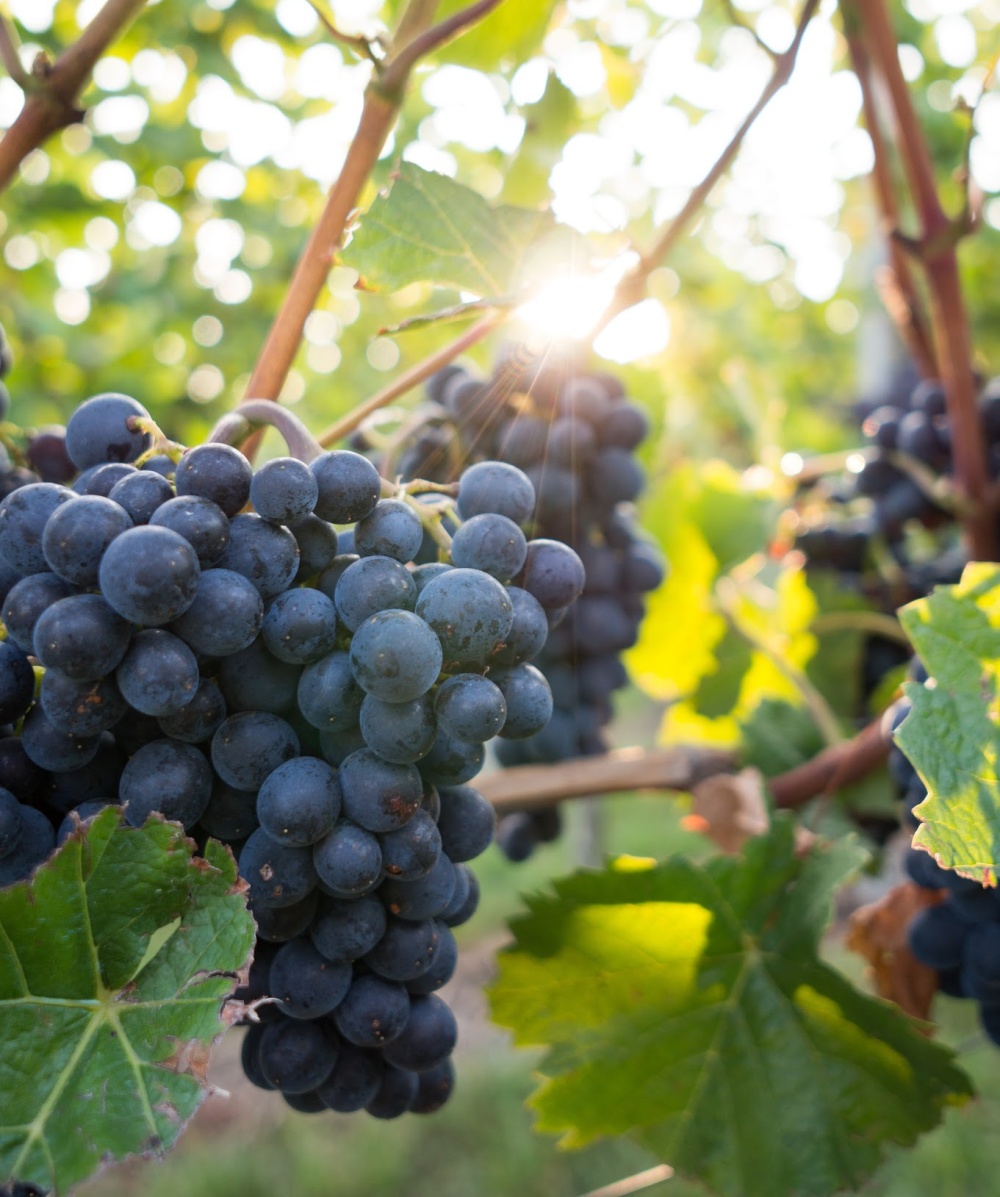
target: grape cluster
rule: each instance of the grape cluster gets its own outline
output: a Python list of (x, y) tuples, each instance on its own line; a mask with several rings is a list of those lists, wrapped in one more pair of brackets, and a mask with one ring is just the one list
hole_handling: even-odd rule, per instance
[[(398, 461), (390, 464), (404, 475), (448, 481), (470, 462), (489, 457), (523, 470), (534, 487), (535, 503), (529, 517), (536, 534), (570, 545), (583, 562), (586, 579), (581, 596), (573, 605), (549, 607), (550, 636), (534, 662), (549, 680), (555, 708), (548, 725), (532, 737), (498, 743), (496, 756), (503, 766), (554, 761), (607, 752), (606, 727), (612, 716), (611, 696), (628, 681), (620, 653), (634, 644), (645, 608), (644, 595), (661, 584), (665, 573), (661, 556), (638, 532), (631, 506), (643, 491), (644, 473), (633, 455), (649, 432), (649, 421), (642, 407), (628, 400), (618, 379), (606, 373), (586, 373), (575, 361), (541, 360), (512, 347), (485, 381), (459, 366), (447, 366), (428, 382), (429, 405), (417, 426), (408, 425)], [(524, 860), (538, 842), (553, 839), (561, 829), (558, 807), (512, 814), (501, 820), (497, 842), (511, 860)]]
[[(928, 592), (934, 585), (955, 582), (964, 564), (960, 546), (954, 543), (954, 518), (931, 494), (936, 479), (948, 479), (953, 473), (951, 434), (943, 386), (936, 380), (923, 380), (907, 392), (891, 396), (887, 401), (869, 400), (858, 407), (867, 456), (858, 471), (828, 496), (848, 513), (834, 518), (830, 513), (800, 528), (796, 542), (812, 563), (858, 578), (871, 566), (871, 549), (874, 538), (882, 539), (893, 558), (903, 587), (890, 596), (893, 607)], [(1000, 478), (1000, 378), (993, 378), (981, 386), (978, 405), (991, 476)], [(915, 557), (906, 541), (907, 529), (919, 526), (938, 535), (934, 553)]]
[(242, 998), (249, 1007), (242, 1062), (251, 1082), (281, 1092), (297, 1110), (366, 1110), (380, 1118), (437, 1110), (451, 1092), (455, 1018), (436, 992), (456, 968), (455, 928), (477, 908), (478, 886), (468, 864), (494, 837), (493, 807), (469, 784), (483, 764), (485, 740), (534, 736), (552, 715), (550, 686), (530, 661), (545, 643), (548, 611), (572, 604), (583, 584), (583, 564), (567, 546), (522, 532), (536, 498), (525, 474), (502, 462), (475, 465), (443, 493), (414, 486), (382, 499), (383, 483), (371, 461), (351, 451), (324, 452), (308, 465), (289, 456), (268, 461), (255, 472), (239, 451), (218, 442), (187, 449), (175, 462), (156, 453), (149, 416), (133, 398), (109, 393), (82, 403), (67, 423), (64, 444), (78, 475), (71, 488), (42, 481), (20, 486), (0, 502), (0, 599), (7, 636), (0, 649), (0, 851), (0, 885), (24, 878), (82, 823), (109, 804), (121, 804), (126, 822), (138, 827), (154, 812), (182, 824), (201, 843), (214, 836), (236, 852), (258, 929), (258, 948)]

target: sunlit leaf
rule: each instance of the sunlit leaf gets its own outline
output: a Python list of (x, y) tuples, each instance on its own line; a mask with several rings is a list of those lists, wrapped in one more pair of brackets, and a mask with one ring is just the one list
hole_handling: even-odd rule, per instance
[(247, 963), (255, 936), (232, 854), (211, 840), (203, 860), (192, 857), (195, 846), (179, 826), (153, 818), (141, 830), (119, 824), (120, 809), (110, 808), (69, 841), (27, 881), (0, 891), (0, 1174), (62, 1194), (106, 1161), (137, 1153), (159, 1153), (170, 1147), (206, 1094), (206, 1070), (213, 1043), (225, 1029), (220, 1007)]
[(512, 1031), (519, 1046), (546, 1045), (541, 1084), (531, 1100), (541, 1130), (562, 1134), (565, 1146), (581, 1146), (603, 1134), (629, 1135), (685, 1176), (695, 1177), (724, 1197), (820, 1197), (860, 1188), (891, 1144), (907, 1144), (939, 1121), (947, 1105), (967, 1099), (972, 1088), (948, 1049), (930, 1042), (897, 1009), (860, 993), (817, 957), (818, 942), (829, 919), (834, 893), (862, 860), (850, 840), (797, 859), (790, 822), (781, 818), (768, 836), (749, 841), (743, 859), (719, 857), (700, 867), (681, 857), (644, 870), (584, 872), (555, 883), (554, 893), (530, 898), (528, 913), (511, 924), (516, 942), (500, 956), (500, 974), (490, 993), (494, 1019)]

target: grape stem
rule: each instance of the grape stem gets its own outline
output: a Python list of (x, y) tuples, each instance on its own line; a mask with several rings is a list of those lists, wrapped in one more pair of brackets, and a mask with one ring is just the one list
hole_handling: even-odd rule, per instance
[[(499, 814), (545, 808), (566, 800), (644, 790), (668, 790), (687, 792), (699, 782), (717, 774), (734, 772), (738, 764), (735, 755), (699, 746), (682, 745), (666, 748), (645, 749), (638, 747), (623, 748), (601, 756), (562, 761), (555, 764), (517, 766), (487, 774), (476, 780), (476, 788), (488, 798)], [(778, 809), (796, 809), (816, 797), (859, 782), (882, 765), (891, 747), (879, 718), (850, 739), (827, 748), (808, 761), (766, 781)]]
[(405, 394), (448, 364), (466, 350), (485, 338), (508, 318), (509, 312), (496, 310), (479, 321), (450, 343), (401, 374), (388, 385), (322, 431), (317, 438), (319, 445), (329, 447), (351, 434), (372, 414)]
[(945, 390), (957, 486), (970, 505), (961, 522), (972, 557), (978, 560), (997, 560), (996, 519), (989, 506), (989, 483), (984, 442), (977, 408), (970, 328), (959, 276), (956, 244), (970, 224), (963, 216), (954, 222), (944, 213), (937, 188), (929, 146), (918, 118), (899, 61), (897, 43), (885, 0), (852, 0), (844, 9), (849, 20), (860, 28), (865, 47), (886, 88), (907, 183), (920, 224), (920, 237), (908, 239), (914, 246), (928, 286), (930, 316), (939, 374)]
[(282, 436), (291, 455), (308, 464), (322, 454), (323, 450), (303, 423), (286, 408), (267, 400), (255, 399), (245, 401), (234, 411), (222, 417), (206, 439), (211, 442), (239, 445), (254, 431), (266, 426), (274, 427)]
[(1, 22), (0, 39), (3, 43), (2, 57), (8, 70), (25, 92), (25, 102), (19, 114), (0, 142), (0, 192), (11, 183), (24, 159), (54, 133), (83, 119), (84, 113), (78, 104), (78, 95), (88, 81), (93, 67), (112, 41), (118, 37), (143, 7), (145, 0), (108, 0), (76, 40), (52, 62), (44, 53), (36, 57), (29, 76), (15, 74), (12, 65), (20, 71), (20, 62), (9, 27)]
[(712, 191), (736, 157), (748, 133), (769, 103), (790, 79), (807, 28), (820, 5), (820, 0), (806, 0), (799, 18), (792, 42), (782, 54), (772, 55), (774, 63), (772, 74), (752, 109), (703, 179), (692, 191), (685, 204), (648, 250), (639, 254), (639, 260), (620, 280), (609, 304), (588, 337), (591, 342), (618, 314), (641, 301), (645, 296), (650, 276), (667, 258), (703, 207)]
[[(330, 190), (321, 218), (306, 244), (252, 374), (247, 394), (267, 400), (277, 400), (302, 340), (305, 323), (323, 289), (336, 250), (399, 113), (410, 74), (419, 60), (492, 11), (502, 0), (483, 0), (432, 26), (435, 5), (427, 0), (409, 0), (393, 40), (399, 48), (389, 54), (366, 88), (359, 125), (349, 147), (343, 167)], [(243, 449), (252, 458), (257, 442), (256, 436)], [(335, 440), (346, 434), (338, 431)]]

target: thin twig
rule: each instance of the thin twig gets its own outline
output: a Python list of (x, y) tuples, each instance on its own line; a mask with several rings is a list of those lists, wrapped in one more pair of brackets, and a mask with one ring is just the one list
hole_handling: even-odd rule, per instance
[[(898, 241), (890, 235), (888, 239), (891, 278), (881, 283), (883, 301), (923, 378), (937, 378), (939, 373), (930, 330), (909, 261)], [(872, 181), (886, 229), (891, 234), (899, 228), (899, 213), (888, 150), (879, 121), (868, 54), (860, 39), (848, 33), (847, 41), (854, 69), (861, 89), (865, 124), (872, 144), (874, 161)]]
[(732, 25), (743, 30), (751, 35), (759, 48), (773, 60), (779, 58), (780, 52), (768, 45), (749, 21), (739, 12), (733, 0), (722, 0), (723, 6)]
[(894, 616), (874, 611), (861, 611), (851, 611), (831, 612), (817, 617), (810, 626), (810, 631), (817, 636), (846, 631), (856, 631), (878, 636), (910, 648), (910, 641), (898, 620)]
[(351, 434), (374, 412), (386, 406), (421, 383), (473, 345), (486, 337), (503, 323), (507, 316), (507, 312), (493, 312), (442, 349), (426, 358), (395, 378), (391, 383), (324, 430), (316, 438), (322, 447), (330, 447)]
[(777, 806), (784, 809), (792, 809), (801, 806), (815, 797), (858, 782), (878, 768), (888, 756), (890, 743), (883, 731), (881, 718), (868, 725), (856, 736), (822, 752), (807, 762), (769, 780), (767, 784)]
[(53, 133), (82, 119), (83, 114), (78, 105), (78, 95), (89, 79), (94, 65), (110, 44), (132, 21), (146, 0), (108, 0), (75, 42), (65, 49), (53, 64), (41, 63), (32, 80), (23, 108), (0, 142), (0, 191), (10, 183), (24, 159)]
[(478, 0), (478, 1), (418, 35), (395, 54), (383, 73), (379, 85), (388, 92), (405, 85), (411, 71), (418, 61), (460, 35), (466, 28), (480, 20), (498, 7), (502, 0)]
[(787, 50), (776, 57), (773, 72), (756, 103), (702, 181), (694, 188), (680, 212), (674, 217), (648, 251), (641, 254), (636, 265), (623, 276), (609, 305), (590, 334), (590, 340), (594, 339), (616, 315), (637, 303), (644, 297), (650, 275), (666, 258), (685, 233), (692, 221), (702, 208), (711, 192), (733, 161), (749, 131), (770, 102), (789, 80), (807, 27), (819, 7), (820, 0), (806, 0), (792, 42)]
[(586, 1193), (582, 1197), (625, 1197), (651, 1187), (659, 1183), (672, 1179), (674, 1175), (674, 1169), (664, 1163)]
[(307, 0), (323, 26), (333, 40), (351, 49), (360, 56), (366, 58), (375, 66), (376, 70), (380, 70), (382, 66), (382, 56), (375, 53), (375, 46), (381, 44), (377, 39), (373, 41), (359, 35), (349, 35), (344, 33), (337, 28), (333, 20), (317, 0)]
[(957, 233), (955, 223), (944, 213), (937, 188), (929, 145), (919, 121), (899, 61), (897, 43), (885, 0), (852, 0), (846, 11), (849, 19), (860, 23), (866, 48), (887, 89), (893, 115), (898, 145), (914, 206), (920, 221), (921, 264), (926, 274), (937, 361), (946, 396), (957, 486), (970, 505), (961, 523), (973, 558), (980, 560), (997, 559), (997, 523), (987, 506), (989, 484), (983, 435), (977, 408), (970, 327), (961, 286), (955, 244)]
[(11, 78), (20, 86), (23, 91), (27, 92), (31, 83), (30, 76), (22, 64), (19, 53), (19, 40), (12, 22), (6, 12), (4, 8), (0, 8), (0, 59)]

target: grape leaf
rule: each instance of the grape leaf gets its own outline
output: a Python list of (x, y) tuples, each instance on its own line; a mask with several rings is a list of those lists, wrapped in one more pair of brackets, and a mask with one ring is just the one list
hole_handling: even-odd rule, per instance
[(967, 565), (959, 585), (936, 588), (932, 595), (905, 606), (898, 614), (905, 631), (935, 681), (932, 688), (911, 683), (905, 688), (913, 709), (896, 734), (897, 741), (916, 768), (930, 793), (914, 811), (922, 822), (913, 843), (931, 852), (942, 865), (989, 884), (995, 884), (1000, 866), (1000, 776), (998, 758), (1000, 711), (1000, 567), (993, 564)]
[(204, 859), (193, 859), (194, 845), (177, 825), (154, 817), (141, 830), (119, 824), (120, 809), (111, 807), (67, 843), (27, 881), (0, 891), (0, 1176), (64, 1192), (104, 1163), (135, 1153), (161, 1152), (170, 1147), (207, 1092), (205, 1074), (213, 1041), (225, 1030), (220, 1008), (248, 961), (255, 931), (230, 852), (210, 840)]
[(443, 175), (403, 162), (388, 193), (376, 197), (340, 258), (344, 264), (357, 270), (368, 289), (395, 291), (414, 283), (428, 281), (491, 298), (505, 299), (553, 269), (555, 259), (580, 262), (580, 239), (569, 230), (558, 227), (550, 213), (505, 205), (493, 207), (478, 193)]
[(528, 899), (529, 913), (512, 924), (516, 943), (501, 955), (491, 998), (494, 1020), (514, 1031), (518, 1045), (549, 1045), (540, 1069), (544, 1079), (532, 1099), (541, 1131), (562, 1132), (564, 1146), (580, 1146), (603, 1134), (628, 1134), (679, 1171), (730, 1197), (824, 1197), (845, 1188), (856, 1191), (891, 1143), (908, 1144), (939, 1121), (945, 1106), (966, 1100), (972, 1087), (947, 1048), (928, 1041), (898, 1009), (861, 993), (817, 957), (818, 943), (828, 920), (835, 890), (860, 863), (858, 847), (848, 839), (798, 859), (790, 819), (779, 818), (767, 836), (749, 841), (743, 858), (716, 857), (701, 867), (680, 856), (655, 867), (631, 860), (555, 882), (555, 894)]

